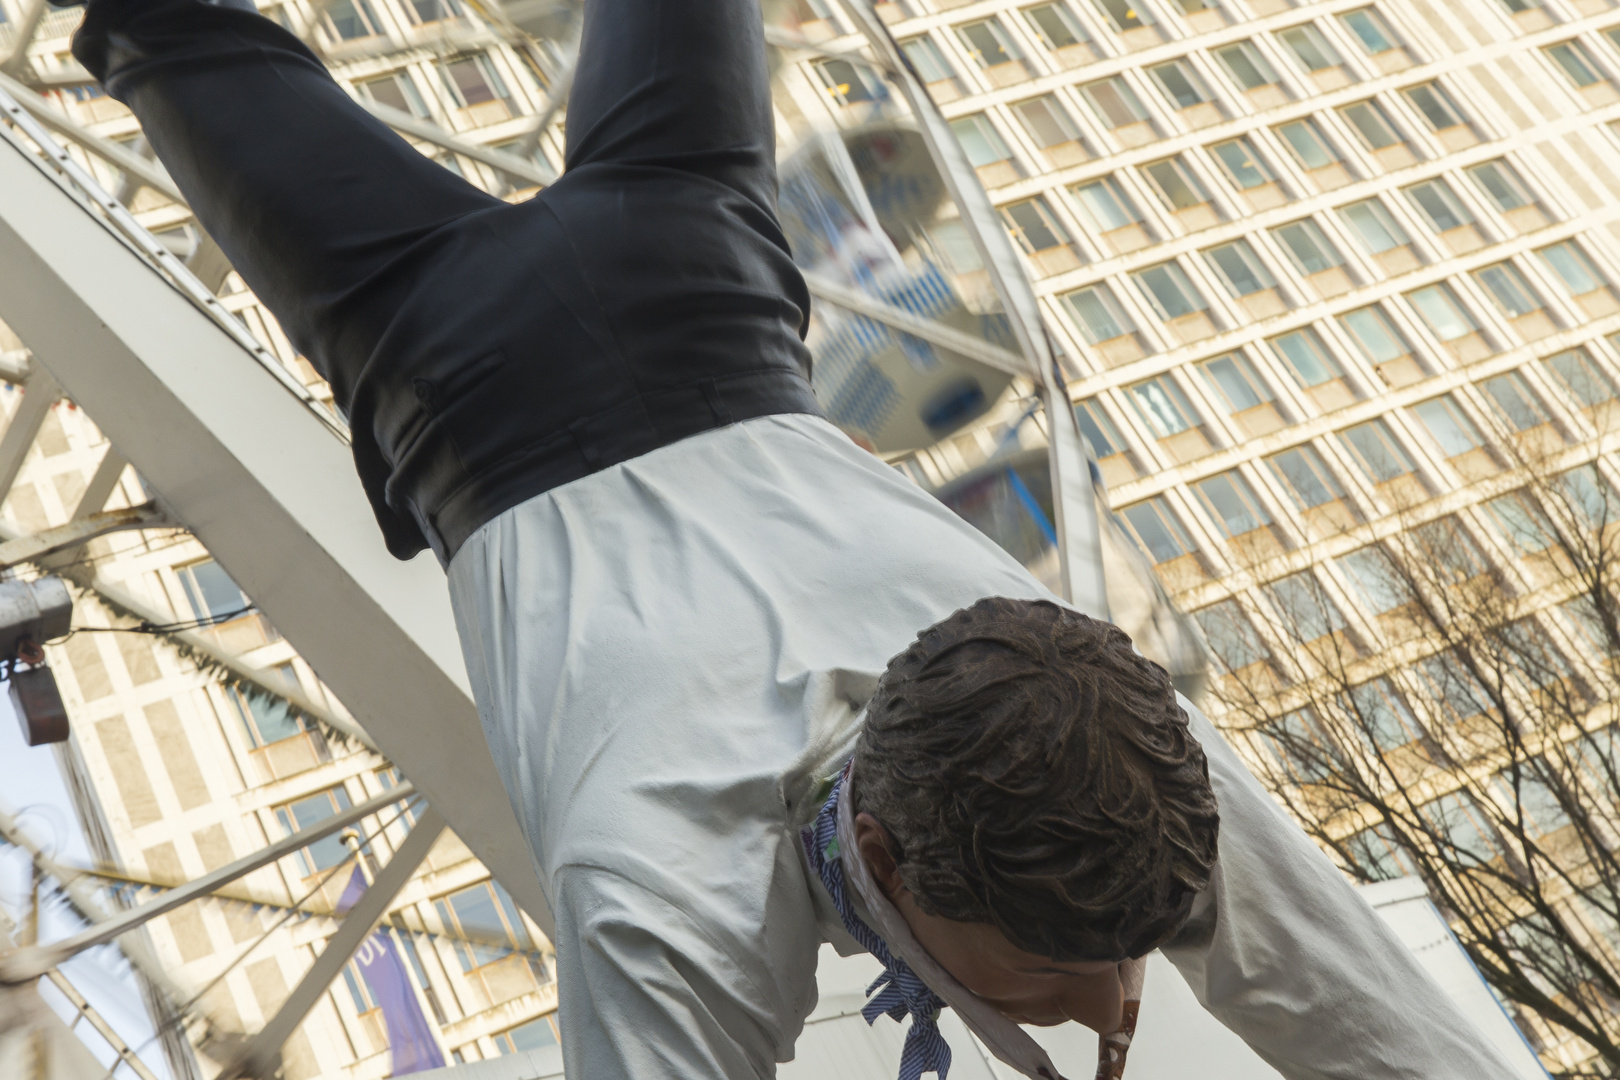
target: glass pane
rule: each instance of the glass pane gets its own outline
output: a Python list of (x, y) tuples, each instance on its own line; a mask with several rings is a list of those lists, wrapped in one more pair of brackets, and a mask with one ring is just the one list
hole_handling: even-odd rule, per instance
[(1540, 251), (1541, 256), (1560, 278), (1571, 293), (1578, 296), (1598, 289), (1602, 284), (1590, 262), (1572, 242), (1565, 242)]
[(1203, 302), (1192, 290), (1183, 273), (1172, 264), (1166, 264), (1139, 272), (1135, 277), (1144, 287), (1162, 318), (1173, 319), (1204, 309)]
[(1522, 377), (1515, 372), (1485, 381), (1482, 386), (1514, 430), (1523, 431), (1537, 426), (1546, 420), (1546, 415), (1529, 390)]
[(210, 560), (182, 568), (178, 574), (198, 619), (221, 619), (243, 614), (250, 606), (247, 598), (218, 563)]
[(1224, 400), (1230, 412), (1239, 412), (1273, 400), (1268, 387), (1260, 380), (1247, 360), (1238, 355), (1230, 355), (1207, 362), (1203, 367), (1206, 378)]
[(973, 167), (980, 167), (1004, 160), (1011, 155), (992, 125), (981, 116), (969, 116), (951, 122), (951, 127)]
[(1259, 56), (1248, 43), (1240, 43), (1215, 51), (1239, 85), (1246, 90), (1252, 90), (1270, 84), (1273, 80)]
[(1198, 491), (1226, 536), (1239, 536), (1269, 524), (1270, 518), (1255, 500), (1245, 481), (1237, 474), (1227, 473), (1208, 478), (1197, 485)]
[(1177, 211), (1202, 204), (1208, 200), (1203, 192), (1195, 186), (1192, 179), (1174, 158), (1146, 165), (1144, 168), (1170, 206)]
[(340, 38), (348, 41), (369, 36), (375, 33), (373, 20), (367, 17), (371, 14), (365, 8), (362, 0), (335, 0), (327, 10), (330, 19)]
[(1066, 242), (1066, 238), (1061, 238), (1054, 229), (1055, 223), (1051, 222), (1035, 200), (1009, 205), (1003, 212), (1010, 221), (1014, 235), (1019, 239), (1029, 254), (1060, 246)]
[(1179, 524), (1169, 517), (1170, 512), (1161, 499), (1155, 498), (1124, 509), (1122, 512), (1139, 539), (1147, 549), (1156, 563), (1163, 563), (1188, 553), (1191, 546)]
[(1308, 275), (1318, 273), (1340, 265), (1342, 261), (1319, 227), (1312, 221), (1302, 221), (1278, 228), (1275, 233), (1294, 260), (1302, 273)]
[(1128, 125), (1143, 119), (1145, 115), (1135, 94), (1123, 80), (1116, 77), (1107, 81), (1090, 84), (1083, 89), (1107, 125), (1112, 128)]
[(1473, 426), (1448, 398), (1439, 398), (1415, 406), (1414, 410), (1447, 457), (1454, 457), (1476, 449), (1479, 445), (1479, 440)]
[(1480, 270), (1476, 276), (1507, 315), (1513, 319), (1540, 309), (1540, 305), (1530, 294), (1528, 284), (1512, 264), (1502, 264)]
[(1206, 99), (1203, 94), (1190, 76), (1190, 72), (1182, 62), (1171, 62), (1151, 69), (1155, 77), (1177, 108), (1186, 108), (1200, 103)]
[(931, 39), (925, 37), (911, 40), (901, 44), (907, 58), (916, 69), (923, 82), (931, 84), (951, 78), (953, 73), (940, 51)]
[(1572, 350), (1547, 358), (1546, 362), (1554, 371), (1583, 406), (1591, 407), (1613, 399), (1617, 396), (1614, 386), (1582, 350)]
[(1081, 43), (1070, 21), (1065, 18), (1055, 5), (1044, 5), (1029, 9), (1026, 13), (1034, 26), (1050, 48), (1061, 48)]
[(1119, 317), (1115, 306), (1103, 291), (1107, 286), (1099, 286), (1068, 295), (1066, 299), (1071, 308), (1088, 343), (1093, 345), (1119, 337), (1128, 332), (1129, 328)]
[(1408, 298), (1442, 341), (1451, 341), (1474, 332), (1478, 328), (1473, 320), (1459, 305), (1448, 287), (1441, 285), (1435, 285), (1407, 294)]
[(1287, 361), (1304, 386), (1313, 387), (1329, 381), (1340, 376), (1342, 372), (1336, 362), (1328, 355), (1313, 331), (1300, 331), (1274, 339), (1273, 344)]
[(1238, 139), (1216, 145), (1212, 149), (1239, 188), (1250, 189), (1268, 182), (1272, 179), (1268, 171), (1253, 152), (1252, 147), (1246, 139)]
[(1192, 425), (1183, 406), (1185, 402), (1178, 389), (1165, 378), (1160, 378), (1131, 387), (1133, 400), (1149, 427), (1158, 438), (1165, 438), (1189, 429)]
[(1371, 362), (1382, 363), (1407, 355), (1408, 349), (1381, 312), (1374, 308), (1367, 308), (1342, 315), (1342, 320)]
[(1211, 648), (1222, 665), (1229, 671), (1238, 671), (1269, 656), (1269, 650), (1235, 602), (1227, 600), (1193, 613)]
[(1074, 188), (1073, 193), (1081, 210), (1098, 230), (1106, 233), (1133, 223), (1138, 219), (1133, 207), (1112, 179), (1103, 179)]
[(1269, 275), (1253, 256), (1246, 243), (1241, 241), (1210, 250), (1207, 255), (1238, 297), (1245, 296), (1270, 288), (1273, 283)]
[(1401, 141), (1385, 120), (1380, 109), (1370, 102), (1361, 102), (1345, 107), (1341, 113), (1352, 125), (1370, 149), (1377, 150), (1393, 145)]
[(1096, 401), (1078, 403), (1075, 408), (1077, 421), (1082, 433), (1099, 459), (1105, 458), (1124, 451), (1125, 447), (1112, 424)]
[(1300, 121), (1279, 126), (1278, 130), (1306, 170), (1313, 170), (1325, 167), (1337, 161), (1337, 156), (1321, 137), (1314, 124), (1308, 121)]
[(1356, 233), (1370, 253), (1378, 254), (1403, 245), (1407, 242), (1404, 233), (1376, 200), (1368, 200), (1341, 208), (1340, 213)]
[(1431, 84), (1425, 84), (1406, 90), (1406, 97), (1424, 116), (1432, 128), (1438, 131), (1460, 124), (1460, 119), (1437, 87)]
[(1318, 31), (1313, 27), (1298, 27), (1282, 32), (1279, 36), (1292, 50), (1308, 71), (1316, 71), (1335, 66), (1339, 63), (1339, 58)]
[(557, 1045), (557, 1039), (549, 1021), (543, 1017), (512, 1029), (505, 1033), (514, 1051), (521, 1052), (534, 1050), (549, 1046)]
[(1059, 104), (1052, 97), (1048, 96), (1017, 104), (1015, 108), (1037, 145), (1044, 148), (1071, 141), (1076, 137), (1071, 123)]
[(1129, 0), (1093, 0), (1116, 30), (1125, 30), (1152, 23), (1151, 16), (1146, 16)]
[(983, 67), (990, 67), (1010, 62), (1015, 58), (1008, 53), (991, 22), (981, 22), (959, 28), (959, 32), (967, 46), (968, 50)]
[(1395, 47), (1385, 33), (1380, 20), (1370, 10), (1365, 9), (1347, 13), (1341, 17), (1343, 21), (1370, 54), (1379, 54)]
[(1488, 162), (1470, 170), (1470, 174), (1501, 211), (1509, 211), (1528, 204), (1529, 201), (1508, 169), (1500, 162)]
[(1278, 454), (1267, 460), (1268, 464), (1290, 492), (1301, 510), (1310, 509), (1330, 502), (1342, 496), (1343, 492), (1315, 450), (1307, 445)]
[(1580, 88), (1592, 85), (1599, 81), (1599, 77), (1588, 63), (1580, 48), (1572, 43), (1564, 43), (1550, 47), (1547, 51), (1570, 79)]
[(1402, 448), (1394, 442), (1385, 425), (1380, 421), (1375, 421), (1346, 430), (1341, 435), (1376, 482), (1383, 483), (1412, 472), (1413, 466)]
[(1472, 222), (1472, 218), (1443, 181), (1437, 180), (1414, 186), (1408, 189), (1408, 194), (1438, 232), (1445, 232)]

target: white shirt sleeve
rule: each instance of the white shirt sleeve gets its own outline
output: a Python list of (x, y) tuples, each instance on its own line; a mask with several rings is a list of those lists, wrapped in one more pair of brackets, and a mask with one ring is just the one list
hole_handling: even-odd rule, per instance
[(1290, 1080), (1508, 1080), (1518, 1074), (1430, 978), (1412, 954), (1357, 893), (1344, 876), (1260, 786), (1206, 717), (1184, 698), (1180, 701), (1206, 754), (1221, 817), (1218, 862), (1208, 889), (1196, 902), (1190, 923), (1164, 950), (1206, 1009)]

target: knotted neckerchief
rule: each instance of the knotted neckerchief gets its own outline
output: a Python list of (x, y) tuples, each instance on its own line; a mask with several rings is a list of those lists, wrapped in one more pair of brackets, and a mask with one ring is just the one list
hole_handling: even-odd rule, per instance
[(936, 1071), (940, 1080), (946, 1080), (952, 1054), (936, 1023), (945, 1003), (900, 959), (892, 955), (886, 943), (856, 914), (846, 888), (837, 823), (839, 797), (848, 775), (848, 769), (836, 779), (829, 797), (814, 821), (800, 833), (811, 867), (815, 869), (847, 931), (884, 966), (884, 970), (865, 991), (869, 999), (860, 1012), (870, 1026), (885, 1013), (899, 1023), (908, 1013), (914, 1018), (902, 1051), (898, 1080), (918, 1080), (924, 1071)]
[[(952, 1054), (938, 1027), (939, 1012), (948, 1004), (996, 1057), (1033, 1080), (1063, 1080), (1043, 1049), (1020, 1028), (956, 981), (915, 940), (899, 913), (875, 885), (854, 844), (852, 806), (841, 796), (852, 782), (852, 762), (840, 773), (816, 819), (800, 832), (809, 863), (823, 883), (846, 930), (884, 966), (884, 971), (866, 990), (870, 998), (861, 1013), (870, 1025), (886, 1013), (898, 1022), (909, 1013), (914, 1018), (902, 1051), (898, 1080), (918, 1080), (924, 1071), (936, 1071), (940, 1080), (946, 1080)], [(882, 936), (855, 913), (853, 892), (882, 929)]]

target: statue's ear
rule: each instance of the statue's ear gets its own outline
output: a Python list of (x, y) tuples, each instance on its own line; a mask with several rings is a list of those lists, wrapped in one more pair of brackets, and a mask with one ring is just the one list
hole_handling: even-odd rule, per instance
[(870, 814), (863, 812), (856, 815), (854, 822), (856, 843), (859, 853), (871, 872), (874, 879), (883, 891), (892, 901), (897, 893), (905, 889), (899, 871), (896, 853), (898, 848), (885, 827)]

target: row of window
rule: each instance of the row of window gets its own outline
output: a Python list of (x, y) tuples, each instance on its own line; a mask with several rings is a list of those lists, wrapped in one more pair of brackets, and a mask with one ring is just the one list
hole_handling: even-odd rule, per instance
[[(1461, 349), (1463, 340), (1481, 343), (1463, 359), (1474, 360), (1492, 350), (1478, 335), (1484, 324), (1452, 283), (1442, 281), (1402, 294), (1420, 325), (1446, 346)], [(1209, 311), (1209, 304), (1181, 259), (1175, 259), (1127, 274), (1144, 305), (1166, 325)], [(1106, 280), (1060, 297), (1082, 339), (1095, 347), (1136, 333), (1139, 326), (1113, 286)], [(1379, 369), (1416, 352), (1390, 315), (1395, 303), (1388, 299), (1338, 316), (1337, 321), (1368, 363)], [(1277, 280), (1249, 239), (1238, 239), (1202, 252), (1204, 265), (1234, 299), (1242, 301), (1264, 292), (1276, 296)], [(1511, 259), (1473, 271), (1470, 278), (1510, 324), (1542, 314), (1546, 305), (1517, 260)], [(1596, 303), (1593, 296), (1608, 296), (1607, 282), (1578, 241), (1568, 240), (1537, 250), (1538, 264), (1574, 298)], [(1273, 338), (1271, 343), (1307, 391), (1344, 375), (1317, 331), (1308, 327)], [(1307, 219), (1274, 229), (1272, 236), (1299, 272), (1309, 277), (1340, 267), (1343, 259), (1316, 221)], [(1346, 219), (1358, 214), (1364, 219), (1354, 233), (1381, 237), (1392, 247), (1406, 240), (1376, 199), (1347, 208)], [(1525, 329), (1527, 339), (1543, 336), (1556, 328), (1548, 316)], [(1024, 226), (1021, 236), (1027, 244), (1031, 230)], [(1319, 399), (1324, 408), (1337, 407)]]
[[(1490, 413), (1478, 413), (1451, 393), (1414, 405), (1411, 411), (1444, 458), (1455, 463), (1469, 455), (1479, 455), (1484, 467), (1461, 466), (1467, 479), (1503, 467), (1489, 455), (1491, 442), (1480, 429), (1487, 425), (1502, 433), (1528, 431), (1551, 423), (1551, 415), (1539, 392), (1521, 372), (1509, 372), (1477, 384)], [(1292, 504), (1288, 512), (1307, 517), (1326, 508), (1345, 505), (1346, 486), (1318, 448), (1308, 443), (1262, 458), (1266, 473)], [(1193, 482), (1189, 487), (1220, 535), (1232, 541), (1273, 526), (1274, 517), (1239, 469)], [(1418, 464), (1388, 419), (1380, 417), (1336, 433), (1340, 447), (1374, 487), (1381, 488), (1407, 478), (1417, 479)], [(1177, 378), (1167, 374), (1125, 388), (1124, 395), (1142, 428), (1160, 442), (1200, 430), (1198, 415)], [(1194, 553), (1198, 548), (1163, 495), (1124, 508), (1120, 515), (1156, 563), (1168, 563)], [(1274, 399), (1253, 363), (1243, 354), (1231, 354), (1200, 366), (1210, 399), (1238, 414), (1272, 407)], [(1619, 398), (1615, 384), (1584, 350), (1572, 350), (1547, 358), (1546, 366), (1582, 407), (1602, 406)], [(1100, 460), (1128, 452), (1125, 442), (1100, 399), (1091, 399), (1077, 406), (1082, 428)], [(1357, 515), (1351, 507), (1331, 523), (1339, 528)]]
[[(1094, 39), (1068, 4), (1060, 0), (1020, 9), (1017, 17), (996, 15), (951, 27), (943, 39), (929, 33), (902, 40), (901, 47), (924, 83), (951, 97), (959, 87), (959, 69), (965, 59), (991, 86), (1005, 86), (1037, 74), (1027, 63), (1037, 43), (1063, 67), (1085, 63), (1099, 54), (1091, 47)], [(1289, 56), (1306, 76), (1343, 68), (1342, 44), (1352, 45), (1371, 58), (1398, 51), (1397, 38), (1374, 8), (1367, 8), (1338, 15), (1339, 30), (1328, 30), (1342, 42), (1337, 47), (1317, 24), (1307, 23), (1278, 32), (1281, 52), (1255, 44), (1258, 38), (1222, 45), (1211, 51), (1216, 64), (1237, 91), (1246, 94), (1281, 85), (1277, 67), (1270, 55)], [(1208, 72), (1201, 60), (1188, 56), (1156, 65), (1149, 71), (1169, 102), (1177, 110), (1213, 100)], [(822, 61), (823, 80), (834, 97), (848, 105), (871, 98), (874, 86), (845, 60)], [(947, 49), (959, 59), (955, 64), (948, 58)]]

